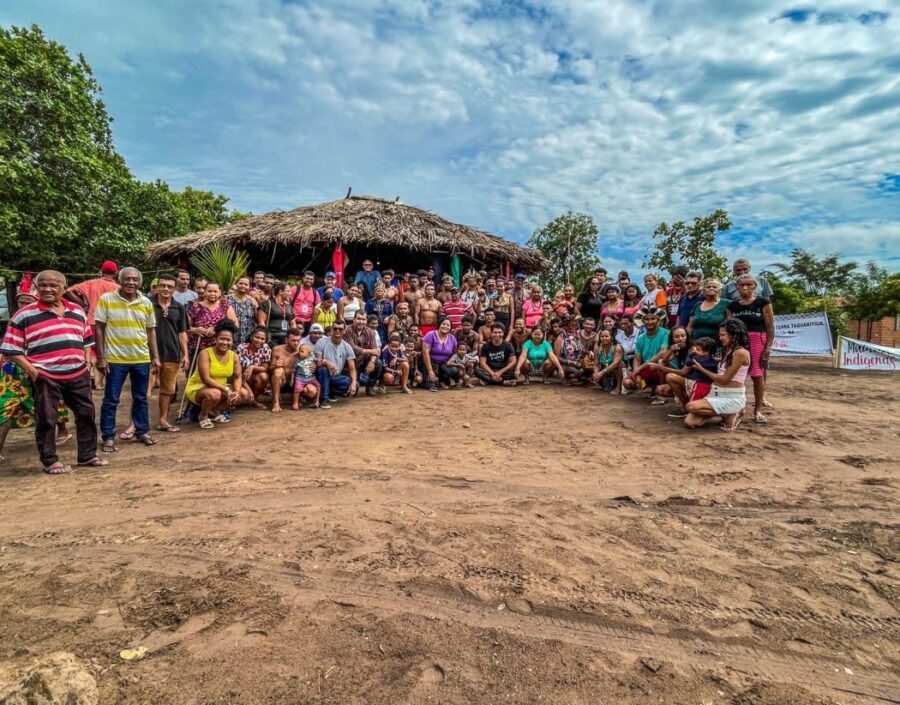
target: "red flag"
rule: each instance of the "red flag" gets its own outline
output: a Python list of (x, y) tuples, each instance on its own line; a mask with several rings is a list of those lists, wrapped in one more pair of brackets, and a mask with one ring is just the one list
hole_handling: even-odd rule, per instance
[(344, 270), (349, 261), (349, 257), (344, 252), (339, 241), (335, 246), (332, 262), (332, 266), (336, 276), (336, 286), (342, 290), (344, 287)]
[(508, 282), (509, 281), (511, 276), (511, 264), (509, 260), (506, 260), (505, 265), (505, 278)]

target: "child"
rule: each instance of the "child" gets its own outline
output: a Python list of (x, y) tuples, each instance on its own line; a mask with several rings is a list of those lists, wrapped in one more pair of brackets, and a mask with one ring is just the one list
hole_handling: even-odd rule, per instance
[(448, 366), (462, 369), (462, 379), (460, 384), (469, 387), (473, 387), (471, 380), (474, 374), (475, 368), (478, 363), (478, 356), (469, 352), (470, 349), (466, 342), (460, 342), (457, 346), (455, 353), (447, 362)]
[(692, 367), (694, 362), (699, 363), (701, 367), (712, 372), (718, 372), (718, 362), (713, 356), (718, 347), (718, 343), (712, 337), (702, 337), (694, 341), (689, 354), (685, 360), (685, 367), (692, 369), (687, 375), (687, 390), (690, 401), (702, 399), (708, 395), (711, 390), (712, 383), (708, 377)]
[[(686, 406), (688, 402), (702, 399), (709, 394), (712, 385), (709, 378), (694, 367), (694, 363), (699, 363), (703, 368), (715, 373), (718, 368), (718, 364), (713, 355), (718, 346), (715, 340), (710, 337), (699, 337), (692, 345), (681, 369), (669, 371), (685, 380), (682, 384), (669, 383), (672, 391), (681, 403), (682, 407)], [(667, 415), (674, 418), (684, 418), (688, 413), (682, 409)], [(676, 383), (678, 378), (668, 377)]]
[(380, 350), (382, 349), (382, 331), (383, 329), (377, 315), (372, 314), (372, 315), (367, 316), (367, 327), (371, 329), (374, 333), (375, 337), (376, 348)]
[[(383, 364), (382, 382), (388, 386), (401, 385), (403, 393), (410, 394), (411, 390), (408, 385), (410, 370), (410, 365), (399, 334), (395, 333), (390, 336), (389, 344), (383, 348), (381, 355), (381, 360)], [(378, 391), (384, 391), (383, 385)]]
[(420, 357), (421, 353), (417, 348), (417, 340), (411, 336), (405, 341), (405, 353), (410, 372), (410, 386), (417, 387), (423, 383), (424, 378), (420, 368)]
[[(316, 362), (313, 356), (313, 347), (307, 343), (300, 346), (294, 372), (294, 386), (292, 410), (300, 410), (301, 395), (312, 401), (311, 408), (320, 408), (320, 386), (315, 376)], [(323, 408), (328, 408), (327, 401)], [(314, 391), (305, 391), (309, 388)]]

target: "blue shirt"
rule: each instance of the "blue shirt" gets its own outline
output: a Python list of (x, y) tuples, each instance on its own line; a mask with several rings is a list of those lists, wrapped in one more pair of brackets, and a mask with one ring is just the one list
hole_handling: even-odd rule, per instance
[(678, 324), (683, 327), (687, 327), (695, 308), (703, 299), (703, 292), (698, 290), (695, 296), (689, 297), (684, 295), (680, 298), (678, 306)]
[[(342, 289), (338, 287), (332, 287), (333, 293), (333, 299), (335, 304), (345, 295)], [(320, 299), (323, 298), (324, 290), (329, 287), (322, 286), (317, 288)]]
[(357, 274), (354, 280), (354, 284), (364, 283), (366, 287), (366, 299), (371, 298), (374, 296), (375, 285), (381, 280), (381, 273), (373, 269), (373, 271), (367, 273), (365, 270), (360, 270)]

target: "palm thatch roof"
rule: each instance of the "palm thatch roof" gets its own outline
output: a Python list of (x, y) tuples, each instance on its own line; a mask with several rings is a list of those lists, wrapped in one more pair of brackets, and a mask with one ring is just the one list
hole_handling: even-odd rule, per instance
[(340, 200), (254, 216), (215, 229), (190, 234), (154, 244), (148, 250), (149, 257), (156, 260), (171, 260), (179, 256), (187, 256), (214, 242), (228, 243), (238, 248), (260, 249), (282, 246), (300, 249), (329, 244), (394, 247), (425, 254), (440, 251), (455, 253), (487, 263), (509, 261), (515, 267), (528, 273), (536, 273), (544, 270), (550, 265), (540, 252), (520, 246), (482, 230), (451, 222), (431, 212), (394, 201), (365, 196), (353, 196), (349, 194)]

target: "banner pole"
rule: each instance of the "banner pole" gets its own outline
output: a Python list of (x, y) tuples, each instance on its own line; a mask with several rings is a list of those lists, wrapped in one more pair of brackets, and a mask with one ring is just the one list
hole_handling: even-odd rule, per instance
[(837, 339), (837, 346), (833, 356), (833, 367), (836, 369), (840, 369), (840, 361), (841, 351), (843, 346), (842, 344), (843, 336), (839, 335)]

